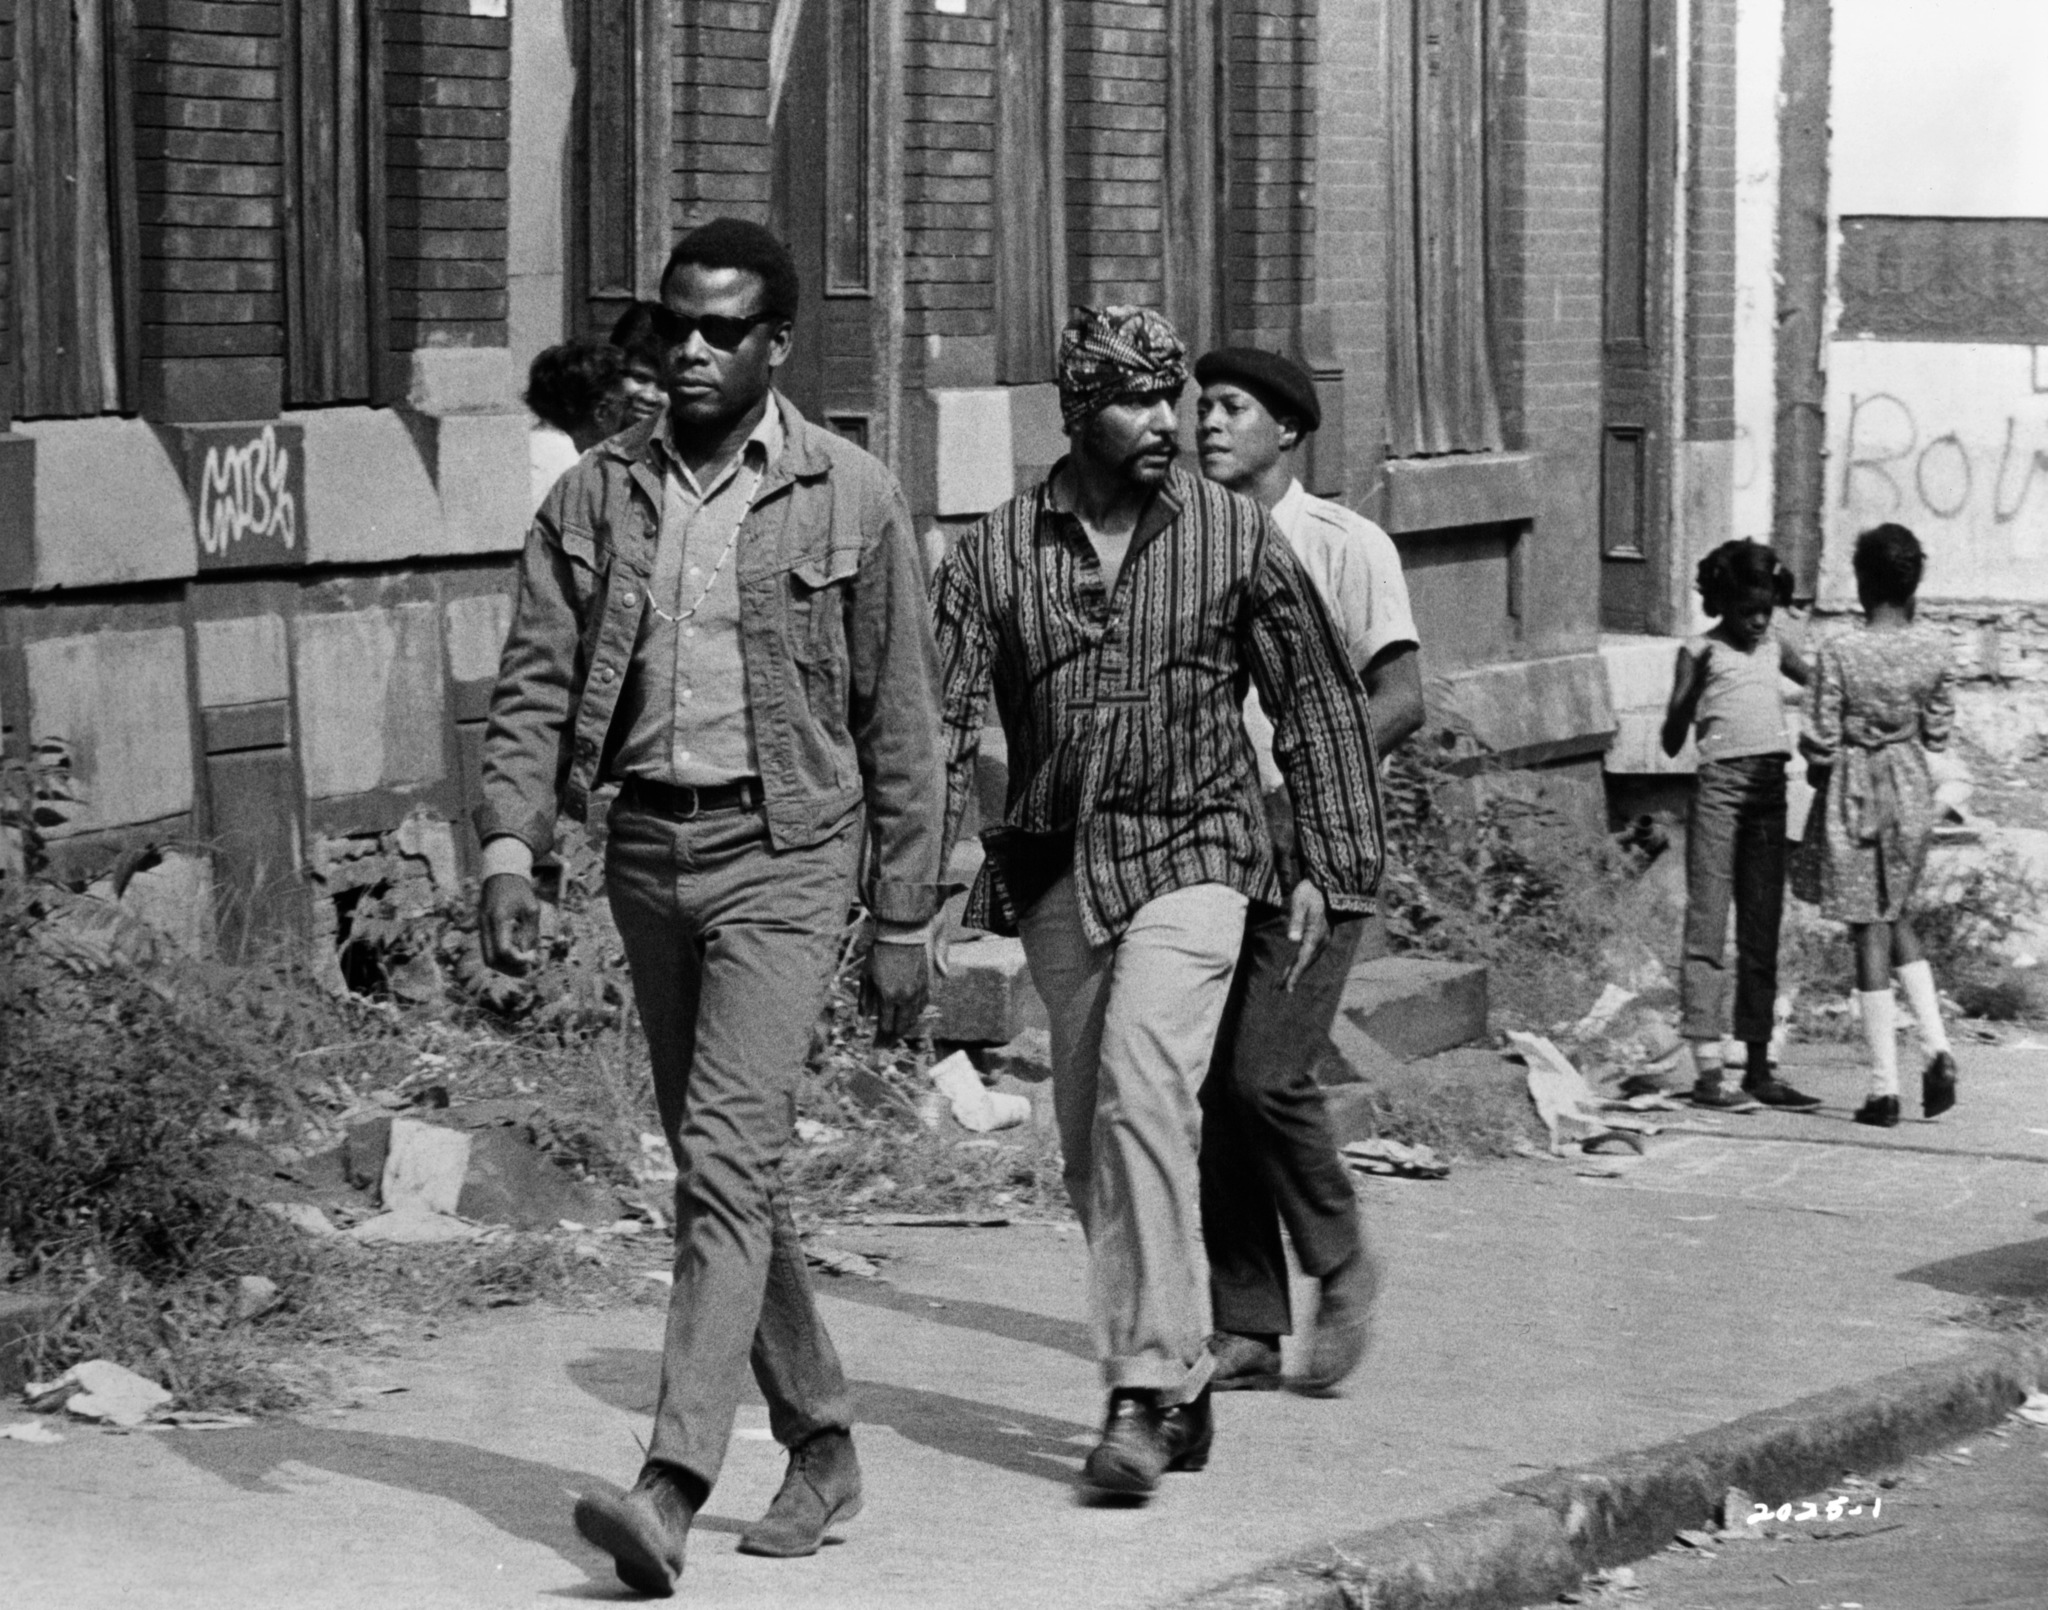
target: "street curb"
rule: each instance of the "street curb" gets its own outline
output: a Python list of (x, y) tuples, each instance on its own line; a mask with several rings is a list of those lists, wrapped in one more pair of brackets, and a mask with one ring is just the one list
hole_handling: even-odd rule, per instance
[(1759, 1413), (1669, 1443), (1512, 1483), (1499, 1496), (1426, 1520), (1401, 1522), (1345, 1538), (1176, 1602), (1181, 1610), (1514, 1610), (1570, 1590), (1590, 1571), (1642, 1558), (1667, 1544), (1678, 1531), (1709, 1525), (1730, 1485), (1773, 1504), (1820, 1491), (1848, 1471), (1871, 1472), (1999, 1422), (2048, 1375), (2048, 1341), (1983, 1345), (1959, 1357), (1915, 1366)]

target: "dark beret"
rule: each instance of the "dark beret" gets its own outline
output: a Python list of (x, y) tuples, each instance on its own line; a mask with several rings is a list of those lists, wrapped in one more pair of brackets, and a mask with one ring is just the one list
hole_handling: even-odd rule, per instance
[(1194, 366), (1195, 379), (1202, 387), (1219, 382), (1234, 383), (1257, 397), (1273, 415), (1298, 419), (1305, 434), (1314, 432), (1321, 424), (1321, 412), (1313, 379), (1301, 365), (1279, 354), (1255, 348), (1231, 347), (1205, 353)]

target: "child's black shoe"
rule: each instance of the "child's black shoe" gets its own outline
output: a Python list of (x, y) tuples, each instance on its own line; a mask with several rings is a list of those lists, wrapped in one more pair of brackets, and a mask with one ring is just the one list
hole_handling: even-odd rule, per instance
[(1793, 1109), (1810, 1109), (1820, 1105), (1820, 1098), (1804, 1093), (1773, 1075), (1769, 1074), (1762, 1077), (1749, 1076), (1744, 1079), (1743, 1090), (1751, 1099), (1771, 1107)]
[(1757, 1103), (1752, 1097), (1727, 1087), (1719, 1077), (1709, 1078), (1703, 1077), (1695, 1082), (1689, 1094), (1690, 1101), (1697, 1106), (1716, 1109), (1754, 1109)]
[(1894, 1095), (1871, 1095), (1854, 1114), (1854, 1120), (1859, 1123), (1879, 1127), (1896, 1127), (1900, 1121), (1900, 1110), (1898, 1098)]
[(1951, 1109), (1955, 1105), (1957, 1073), (1956, 1063), (1952, 1053), (1942, 1050), (1929, 1059), (1922, 1076), (1923, 1112), (1926, 1117), (1933, 1118)]

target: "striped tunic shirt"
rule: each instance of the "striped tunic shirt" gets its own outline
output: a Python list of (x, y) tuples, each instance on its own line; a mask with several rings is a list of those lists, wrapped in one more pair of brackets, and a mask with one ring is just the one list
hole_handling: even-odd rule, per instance
[(1248, 678), (1276, 720), (1275, 756), (1294, 797), (1306, 876), (1321, 889), (1333, 914), (1370, 913), (1383, 862), (1382, 814), (1365, 696), (1338, 632), (1285, 538), (1255, 503), (1175, 469), (1144, 511), (1111, 589), (1080, 521), (1050, 504), (1044, 485), (1015, 497), (961, 537), (933, 582), (948, 754), (948, 847), (955, 839), (968, 796), (991, 683), (1009, 749), (1007, 810), (964, 914), (968, 924), (1010, 934), (1022, 914), (996, 849), (1010, 836), (1036, 834), (1071, 858), (1084, 928), (1093, 944), (1108, 944), (1146, 902), (1195, 883), (1220, 882), (1266, 904), (1283, 904), (1241, 704)]

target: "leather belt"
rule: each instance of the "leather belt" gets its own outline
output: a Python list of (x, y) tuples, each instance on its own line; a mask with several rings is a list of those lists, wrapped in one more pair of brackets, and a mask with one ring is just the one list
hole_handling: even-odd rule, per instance
[(751, 810), (760, 806), (764, 797), (761, 779), (754, 777), (741, 778), (728, 783), (703, 787), (670, 784), (640, 777), (628, 777), (621, 786), (620, 798), (632, 807), (683, 820), (692, 819), (701, 815), (738, 810)]

